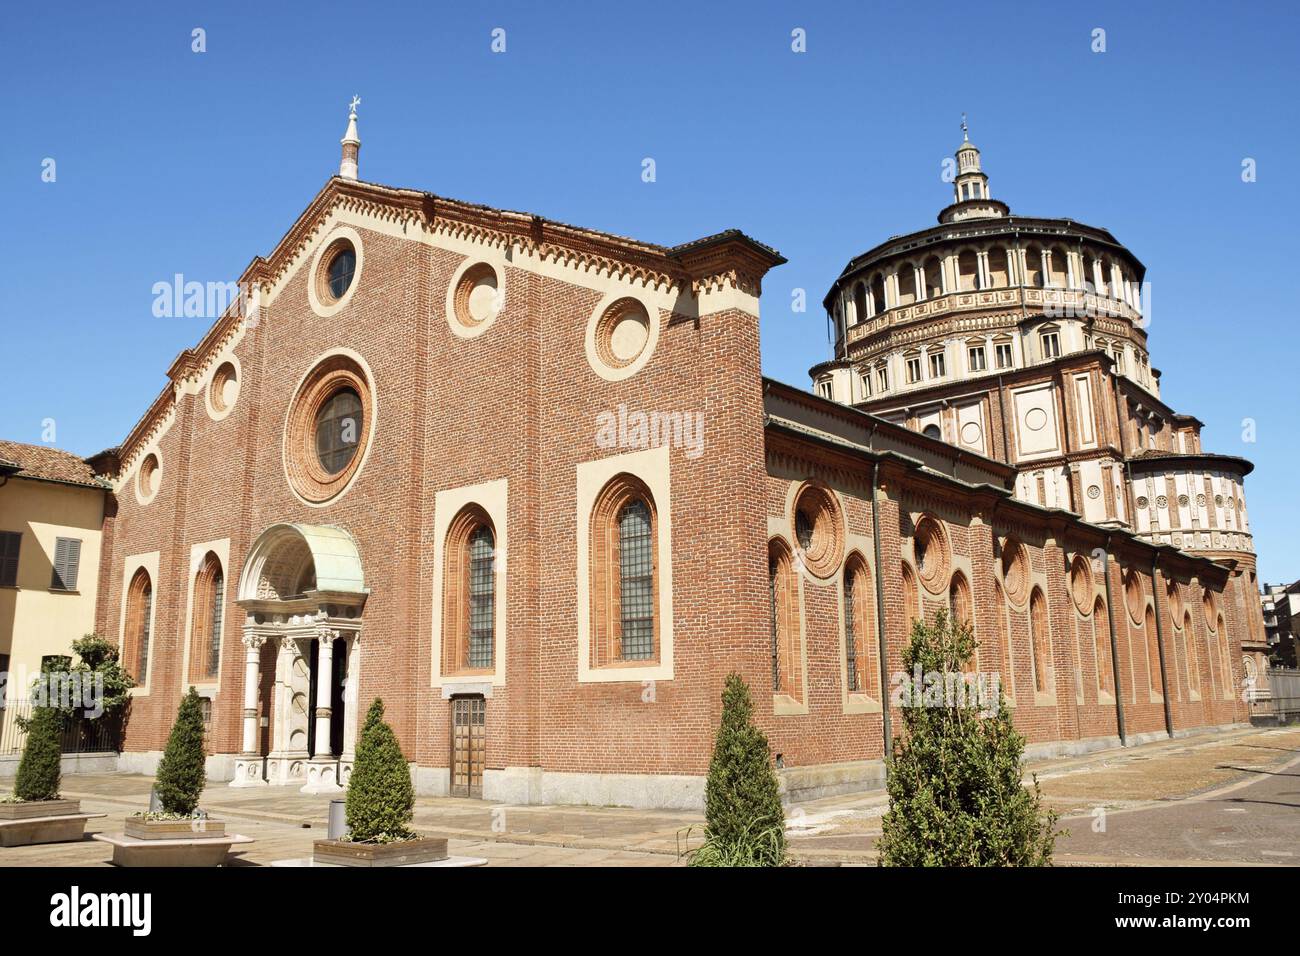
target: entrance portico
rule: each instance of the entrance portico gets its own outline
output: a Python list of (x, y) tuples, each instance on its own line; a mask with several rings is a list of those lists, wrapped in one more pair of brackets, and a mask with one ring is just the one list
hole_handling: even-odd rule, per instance
[[(338, 792), (347, 784), (355, 757), (362, 615), (368, 594), (355, 542), (345, 528), (279, 523), (266, 529), (254, 544), (241, 577), (236, 603), (246, 612), (242, 638), (245, 648), (243, 739), (231, 787), (299, 784), (304, 792)], [(263, 648), (269, 643), (274, 650), (274, 679), (268, 699), (262, 697)], [(259, 742), (261, 726), (269, 728), (269, 751), (263, 755)], [(259, 702), (265, 703), (266, 718), (259, 718)]]

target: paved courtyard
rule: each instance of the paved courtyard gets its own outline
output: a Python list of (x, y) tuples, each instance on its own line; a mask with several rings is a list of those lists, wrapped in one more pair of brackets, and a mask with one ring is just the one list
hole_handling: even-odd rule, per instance
[[(1070, 832), (1058, 841), (1057, 863), (1080, 865), (1190, 865), (1205, 864), (1296, 865), (1300, 844), (1300, 728), (1234, 731), (1033, 764), (1047, 801), (1062, 813), (1061, 826)], [(683, 847), (699, 843), (702, 815), (692, 812), (635, 810), (609, 807), (541, 807), (492, 805), (478, 800), (418, 797), (414, 825), (423, 833), (448, 837), (452, 854), (487, 858), (489, 866), (674, 866)], [(231, 829), (256, 840), (233, 864), (245, 866), (310, 855), (312, 841), (325, 836), (329, 796), (305, 795), (288, 788), (235, 789), (213, 783), (206, 792), (202, 805)], [(873, 864), (886, 797), (879, 791), (820, 799), (789, 807), (788, 829), (793, 856), (808, 865)], [(111, 848), (89, 838), (89, 833), (120, 831), (123, 817), (146, 807), (152, 778), (131, 773), (65, 776), (64, 794), (81, 799), (85, 810), (109, 815), (90, 824), (84, 842), (0, 850), (0, 866), (107, 865)]]

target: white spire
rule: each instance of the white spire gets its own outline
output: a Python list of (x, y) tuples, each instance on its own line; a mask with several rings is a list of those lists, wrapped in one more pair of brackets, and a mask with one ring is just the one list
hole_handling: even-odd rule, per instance
[(361, 102), (360, 96), (354, 95), (350, 103), (349, 121), (345, 135), (341, 141), (342, 149), (342, 156), (339, 171), (339, 176), (346, 179), (358, 180), (359, 149), (361, 144), (357, 128), (357, 108)]

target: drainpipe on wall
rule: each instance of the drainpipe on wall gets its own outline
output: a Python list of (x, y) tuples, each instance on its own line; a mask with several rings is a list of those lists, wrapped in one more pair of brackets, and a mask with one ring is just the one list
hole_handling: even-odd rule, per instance
[(1165, 645), (1159, 599), (1159, 584), (1157, 580), (1158, 564), (1158, 553), (1153, 555), (1151, 572), (1153, 593), (1153, 607), (1156, 624), (1157, 646), (1160, 669), (1164, 717), (1167, 734), (1171, 739), (1174, 735), (1171, 712), (1171, 708), (1165, 650)]
[(1112, 536), (1107, 535), (1104, 562), (1104, 580), (1112, 664), (1114, 697), (1115, 701), (1118, 733), (1122, 747), (1127, 744), (1120, 669), (1118, 658), (1118, 641), (1113, 608), (1110, 572)]
[[(877, 615), (878, 652), (884, 757), (888, 757), (892, 751), (892, 730), (889, 704), (886, 655), (887, 649), (884, 604), (883, 573), (880, 540), (880, 528), (877, 497), (879, 461), (872, 462), (871, 488), (873, 548), (874, 553)], [(868, 442), (869, 448), (876, 429), (874, 424)]]

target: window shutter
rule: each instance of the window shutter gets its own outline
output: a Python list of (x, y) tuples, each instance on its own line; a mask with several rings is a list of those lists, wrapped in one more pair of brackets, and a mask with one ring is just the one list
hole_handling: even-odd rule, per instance
[(0, 532), (0, 586), (17, 586), (17, 573), (21, 534), (17, 532)]
[(66, 590), (75, 590), (77, 585), (81, 541), (77, 539), (63, 538), (56, 538), (56, 545), (51, 588)]

